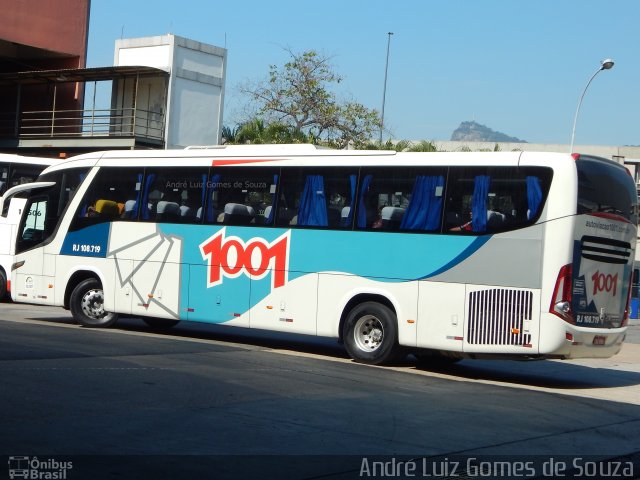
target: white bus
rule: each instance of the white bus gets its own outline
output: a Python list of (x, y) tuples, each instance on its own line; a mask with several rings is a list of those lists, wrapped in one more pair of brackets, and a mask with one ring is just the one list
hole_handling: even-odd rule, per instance
[[(10, 202), (5, 202), (4, 207), (0, 212), (0, 302), (5, 298), (10, 288), (10, 269), (13, 258), (11, 254), (15, 237), (16, 230), (26, 199), (22, 198), (15, 198)], [(33, 182), (46, 167), (53, 164), (55, 160), (43, 158), (21, 156), (10, 154), (0, 154), (0, 198), (4, 195), (6, 191), (17, 185)]]
[(619, 351), (625, 337), (636, 236), (637, 196), (632, 178), (622, 166), (601, 158), (530, 152), (467, 153), (411, 153), (323, 150), (307, 145), (259, 145), (176, 151), (122, 151), (86, 154), (46, 170), (29, 193), (27, 210), (36, 215), (23, 215), (16, 242), (12, 297), (16, 301), (68, 307), (79, 324), (89, 327), (113, 326), (119, 314), (142, 317), (149, 325), (168, 326), (186, 320), (338, 338), (355, 361), (373, 364), (389, 363), (408, 351), (429, 359), (483, 357), (551, 358), (610, 357)]

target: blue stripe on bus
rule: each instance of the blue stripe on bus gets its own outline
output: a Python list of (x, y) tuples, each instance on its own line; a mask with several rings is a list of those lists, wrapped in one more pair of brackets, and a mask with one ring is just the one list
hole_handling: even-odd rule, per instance
[[(424, 279), (442, 273), (464, 261), (484, 245), (491, 236), (462, 236), (360, 232), (325, 231), (296, 229), (290, 232), (288, 283), (310, 273), (332, 272), (371, 278), (385, 282), (400, 282)], [(160, 228), (163, 234), (178, 236), (182, 241), (181, 313), (187, 306), (196, 311), (183, 318), (214, 323), (220, 323), (234, 319), (234, 314), (244, 314), (271, 293), (272, 283), (272, 272), (260, 279), (252, 280), (244, 274), (234, 278), (223, 278), (221, 283), (207, 289), (207, 264), (200, 251), (199, 245), (222, 229), (217, 226), (205, 227), (192, 225), (162, 224)], [(270, 243), (285, 233), (287, 229), (234, 227), (228, 226), (225, 231), (225, 238), (235, 236), (246, 242), (259, 237)]]
[(106, 257), (107, 251), (107, 246), (110, 230), (110, 223), (100, 223), (75, 231), (71, 231), (67, 233), (59, 254), (66, 255), (92, 257), (98, 257), (102, 258)]

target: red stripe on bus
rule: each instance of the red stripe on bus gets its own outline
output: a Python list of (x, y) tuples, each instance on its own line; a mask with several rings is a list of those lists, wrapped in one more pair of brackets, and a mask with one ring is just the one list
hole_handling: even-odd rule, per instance
[(6, 285), (7, 292), (11, 292), (11, 281), (9, 280), (7, 280)]
[(236, 165), (256, 163), (275, 161), (280, 159), (225, 159), (221, 160), (213, 159), (212, 162), (212, 166), (219, 166)]

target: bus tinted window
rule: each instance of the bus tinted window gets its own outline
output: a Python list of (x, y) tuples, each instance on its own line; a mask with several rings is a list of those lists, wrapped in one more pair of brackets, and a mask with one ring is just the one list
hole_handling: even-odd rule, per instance
[(576, 163), (578, 174), (578, 200), (577, 213), (580, 214), (600, 212), (622, 216), (637, 225), (637, 214), (636, 210), (637, 200), (637, 194), (633, 185), (629, 180), (629, 176), (624, 168), (611, 168), (613, 163), (602, 159), (581, 155)]
[(444, 224), (445, 231), (467, 233), (488, 233), (518, 228), (534, 222), (542, 211), (551, 178), (551, 171), (547, 169), (506, 167), (504, 168), (451, 168), (448, 182)]
[(218, 168), (211, 171), (204, 195), (206, 199), (206, 210), (204, 214), (204, 223), (219, 223), (229, 225), (272, 225), (275, 213), (273, 206), (279, 180), (279, 170), (274, 168)]
[(10, 175), (9, 188), (18, 185), (35, 181), (44, 167), (35, 165), (23, 164), (12, 163), (11, 168)]
[(351, 205), (355, 198), (357, 186), (357, 169), (333, 168), (293, 168), (284, 170), (278, 203), (278, 214), (277, 225), (282, 227), (295, 226), (321, 228), (351, 228), (352, 219), (350, 215)]
[(206, 180), (208, 169), (198, 168), (175, 168), (158, 168), (146, 169), (141, 198), (142, 208), (139, 209), (139, 219), (145, 221), (151, 221), (169, 223), (199, 223), (198, 212), (202, 212), (203, 190)]
[(3, 195), (5, 191), (10, 187), (8, 187), (9, 169), (9, 165), (7, 164), (0, 164), (0, 195)]
[(377, 229), (389, 231), (440, 231), (446, 175), (446, 169), (440, 168), (369, 168), (362, 171), (356, 223), (356, 229)]
[(75, 230), (94, 224), (111, 221), (133, 219), (137, 218), (137, 207), (141, 190), (142, 174), (142, 169), (133, 169), (121, 168), (115, 169), (101, 168), (94, 178), (77, 210), (69, 230)]

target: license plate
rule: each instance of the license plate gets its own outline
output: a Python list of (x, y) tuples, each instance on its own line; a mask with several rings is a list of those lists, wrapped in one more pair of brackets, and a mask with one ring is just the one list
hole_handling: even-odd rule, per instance
[(605, 345), (606, 338), (603, 336), (595, 336), (593, 340), (593, 345)]

